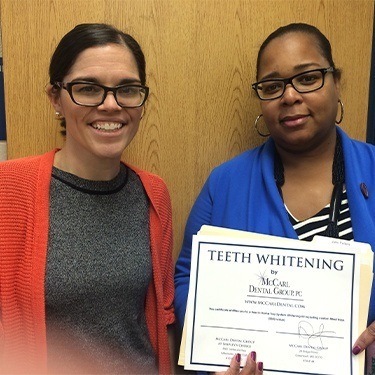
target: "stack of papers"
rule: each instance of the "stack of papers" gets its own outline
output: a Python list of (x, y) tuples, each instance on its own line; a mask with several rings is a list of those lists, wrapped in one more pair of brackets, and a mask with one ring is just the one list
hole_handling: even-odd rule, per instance
[(366, 326), (373, 274), (373, 252), (368, 244), (316, 236), (312, 242), (303, 241), (209, 226), (204, 226), (193, 238), (191, 270), (189, 292), (183, 335), (180, 350), (179, 364), (188, 370), (225, 371), (235, 353), (242, 353), (242, 367), (250, 351), (256, 351), (258, 360), (264, 361), (264, 375), (287, 374), (362, 375), (364, 370), (364, 352), (357, 356), (352, 356), (352, 345)]

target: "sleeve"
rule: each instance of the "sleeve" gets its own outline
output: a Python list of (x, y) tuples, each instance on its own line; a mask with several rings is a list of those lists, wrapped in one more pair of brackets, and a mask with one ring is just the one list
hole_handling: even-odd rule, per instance
[[(160, 252), (158, 258), (161, 281), (162, 295), (163, 306), (166, 324), (169, 325), (175, 322), (174, 305), (174, 285), (173, 278), (174, 272), (173, 249), (172, 207), (169, 192), (165, 183), (160, 177), (153, 176), (153, 192), (157, 209), (157, 215), (161, 221), (156, 220), (152, 225), (154, 229), (154, 232), (158, 238), (157, 241), (159, 250)], [(155, 224), (156, 221), (161, 224)]]
[(207, 180), (200, 193), (192, 209), (188, 218), (185, 230), (182, 248), (176, 263), (175, 270), (175, 305), (177, 320), (181, 329), (182, 329), (185, 315), (189, 285), (191, 260), (192, 236), (197, 233), (203, 224), (211, 224), (212, 207), (213, 203), (209, 185), (211, 181)]
[[(2, 358), (2, 354), (3, 350), (2, 350), (4, 339), (4, 331), (2, 323), (1, 303), (0, 305), (0, 359)], [(0, 286), (0, 295), (1, 293), (1, 284)]]
[(163, 252), (166, 257), (165, 269), (163, 277), (164, 306), (166, 324), (168, 325), (175, 322), (174, 299), (174, 283), (173, 278), (174, 272), (173, 249), (173, 238), (172, 215), (172, 209), (170, 196), (168, 191), (165, 185), (165, 201), (166, 211), (165, 220), (163, 220), (163, 235), (162, 242)]

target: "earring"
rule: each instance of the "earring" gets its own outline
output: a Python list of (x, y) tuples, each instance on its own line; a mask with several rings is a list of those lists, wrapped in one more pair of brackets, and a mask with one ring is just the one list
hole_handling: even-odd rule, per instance
[(340, 124), (342, 122), (344, 115), (344, 106), (341, 100), (342, 99), (338, 99), (338, 103), (340, 104), (341, 112), (339, 120), (335, 120), (336, 125), (337, 124)]
[(61, 120), (65, 119), (64, 118), (63, 114), (62, 116), (60, 112), (56, 111), (55, 113), (55, 117), (56, 119), (61, 121)]
[(258, 124), (259, 120), (263, 117), (263, 114), (259, 114), (261, 115), (258, 115), (256, 119), (255, 118), (254, 126), (258, 134), (263, 137), (267, 137), (271, 134), (268, 132), (267, 134), (260, 132), (258, 128)]

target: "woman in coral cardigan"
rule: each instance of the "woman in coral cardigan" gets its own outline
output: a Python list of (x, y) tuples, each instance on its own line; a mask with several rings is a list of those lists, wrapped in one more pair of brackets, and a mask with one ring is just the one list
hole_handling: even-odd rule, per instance
[(76, 373), (105, 374), (118, 373), (166, 374), (171, 372), (168, 327), (174, 322), (171, 205), (167, 188), (159, 177), (122, 163), (120, 157), (137, 132), (149, 90), (146, 85), (145, 62), (141, 48), (131, 36), (105, 24), (80, 24), (62, 38), (51, 59), (47, 93), (66, 134), (64, 147), (39, 156), (7, 161), (0, 164), (0, 373)]

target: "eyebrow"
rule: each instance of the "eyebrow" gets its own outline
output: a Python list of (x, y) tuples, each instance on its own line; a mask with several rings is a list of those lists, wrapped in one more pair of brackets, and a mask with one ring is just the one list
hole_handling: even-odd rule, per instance
[[(304, 63), (306, 64), (301, 64), (294, 66), (293, 70), (295, 71), (295, 74), (299, 74), (298, 72), (304, 73), (302, 72), (305, 70), (310, 70), (316, 68), (321, 68), (320, 64), (316, 63)], [(259, 81), (261, 81), (274, 78), (282, 78), (279, 76), (281, 76), (279, 72), (277, 71), (273, 71), (260, 79)]]
[[(80, 76), (82, 77), (77, 77), (72, 80), (71, 82), (75, 82), (82, 81), (86, 82), (102, 84), (97, 78), (93, 77), (85, 76)], [(116, 86), (128, 84), (139, 84), (142, 82), (138, 79), (132, 78), (125, 78), (121, 80), (120, 80)]]

